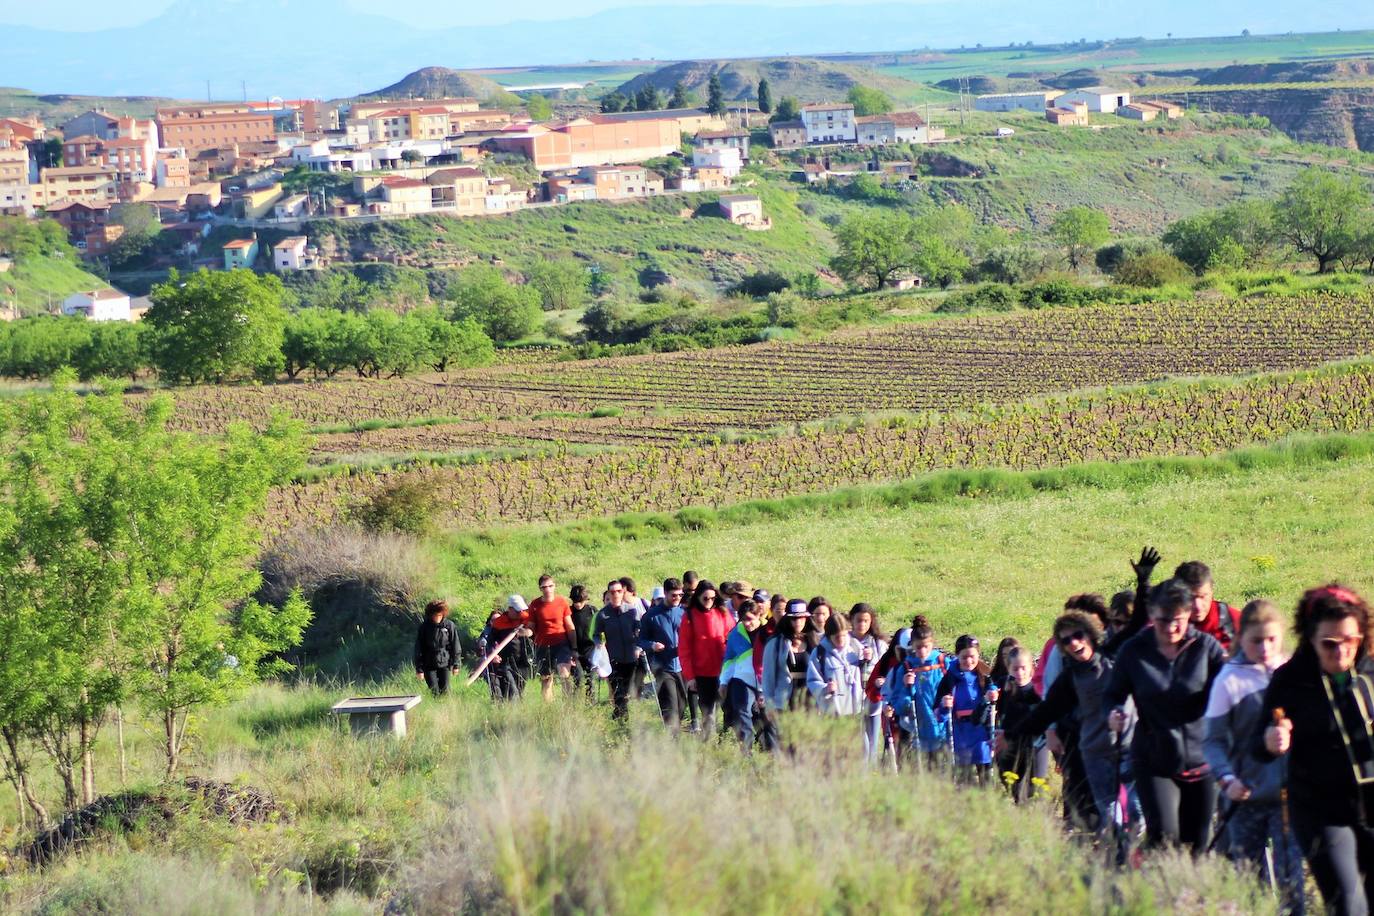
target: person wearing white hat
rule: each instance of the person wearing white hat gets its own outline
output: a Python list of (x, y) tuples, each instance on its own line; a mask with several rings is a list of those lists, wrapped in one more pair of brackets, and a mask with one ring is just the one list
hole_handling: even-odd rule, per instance
[(528, 605), (520, 595), (510, 595), (503, 612), (493, 614), (478, 640), (479, 652), (484, 655), (493, 650), (515, 631), (512, 640), (493, 657), (485, 672), (494, 700), (512, 700), (520, 698), (532, 658), (529, 623)]

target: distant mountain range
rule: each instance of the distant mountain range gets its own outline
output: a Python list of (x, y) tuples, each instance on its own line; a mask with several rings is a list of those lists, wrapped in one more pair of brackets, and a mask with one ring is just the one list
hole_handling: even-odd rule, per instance
[(461, 69), (592, 60), (723, 58), (931, 48), (1136, 36), (1235, 35), (1246, 27), (1256, 34), (1374, 26), (1374, 9), (1368, 0), (1334, 0), (1257, 13), (1248, 0), (1160, 0), (1136, 5), (1114, 0), (1082, 0), (1068, 5), (1044, 0), (992, 0), (974, 5), (958, 0), (793, 7), (738, 5), (632, 7), (558, 21), (518, 22), (502, 26), (421, 30), (327, 0), (180, 0), (158, 17), (130, 27), (89, 32), (66, 32), (0, 25), (6, 49), (0, 55), (0, 85), (22, 86), (42, 93), (141, 94), (190, 98), (213, 97), (331, 97), (352, 96), (430, 64)]

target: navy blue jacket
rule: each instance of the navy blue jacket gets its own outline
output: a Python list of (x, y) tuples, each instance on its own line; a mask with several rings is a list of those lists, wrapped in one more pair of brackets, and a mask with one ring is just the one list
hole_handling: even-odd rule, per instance
[(633, 663), (637, 661), (637, 640), (640, 622), (633, 607), (629, 605), (617, 607), (608, 604), (599, 611), (594, 619), (592, 638), (594, 642), (604, 637), (609, 658), (612, 663)]
[[(661, 604), (654, 604), (640, 622), (638, 645), (644, 651), (653, 672), (681, 672), (681, 665), (678, 655), (679, 632), (686, 609), (681, 605), (671, 608)], [(653, 643), (661, 643), (666, 648), (658, 653), (652, 649)]]

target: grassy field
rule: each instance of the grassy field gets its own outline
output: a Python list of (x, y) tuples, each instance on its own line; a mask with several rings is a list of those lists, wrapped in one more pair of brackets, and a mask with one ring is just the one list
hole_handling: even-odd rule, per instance
[[(286, 809), (274, 822), (240, 828), (196, 815), (102, 829), (84, 851), (36, 874), (18, 866), (0, 884), (0, 906), (9, 912), (376, 912), (453, 912), (660, 911), (672, 900), (700, 913), (737, 913), (742, 896), (767, 912), (900, 906), (954, 913), (979, 912), (1013, 898), (1025, 912), (1273, 912), (1256, 886), (1213, 858), (1197, 866), (1162, 856), (1140, 872), (1107, 877), (1094, 853), (1065, 839), (1049, 806), (1015, 809), (994, 793), (953, 793), (943, 781), (863, 772), (852, 724), (806, 719), (783, 724), (796, 755), (740, 762), (736, 748), (665, 740), (649, 704), (635, 704), (628, 735), (611, 728), (604, 706), (588, 712), (577, 705), (491, 707), (479, 685), (443, 703), (426, 700), (411, 716), (411, 737), (402, 743), (357, 742), (341, 732), (326, 708), (347, 692), (407, 690), (415, 681), (399, 674), (378, 683), (267, 685), (232, 706), (196, 717), (188, 768), (199, 775), (269, 791)], [(1125, 489), (1084, 487), (1020, 499), (970, 497), (899, 509), (819, 512), (599, 543), (534, 528), (490, 538), (478, 554), (469, 540), (435, 541), (436, 591), (477, 610), (490, 592), (532, 588), (537, 573), (551, 569), (565, 585), (632, 572), (644, 585), (690, 566), (718, 579), (743, 576), (786, 595), (823, 593), (839, 607), (868, 599), (889, 628), (919, 612), (931, 617), (942, 645), (968, 630), (989, 641), (1010, 633), (1037, 645), (1067, 592), (1122, 588), (1132, 576), (1127, 561), (1146, 543), (1160, 547), (1166, 570), (1183, 559), (1203, 558), (1216, 570), (1219, 596), (1235, 603), (1263, 593), (1289, 607), (1300, 589), (1333, 577), (1369, 590), (1365, 548), (1374, 530), (1374, 459), (1243, 470), (1212, 478), (1180, 477)], [(129, 788), (154, 792), (158, 763), (156, 736), (130, 712), (126, 736)], [(116, 789), (116, 747), (108, 732), (98, 748), (103, 789)], [(403, 668), (405, 649), (373, 644), (368, 651)], [(6, 839), (17, 839), (12, 805), (0, 815)], [(747, 804), (751, 817), (721, 816)], [(968, 869), (995, 855), (997, 868)], [(41, 770), (43, 794), (55, 789)]]
[(1062, 72), (1083, 68), (1125, 71), (1160, 68), (1218, 67), (1234, 64), (1323, 59), (1374, 53), (1374, 31), (1351, 32), (1090, 42), (1083, 46), (1067, 45), (1020, 48), (975, 49), (874, 55), (871, 64), (882, 70), (917, 82), (934, 83), (951, 78), (980, 75), (1001, 76), (1018, 72)]
[(0, 305), (11, 302), (17, 305), (22, 314), (37, 314), (59, 306), (64, 298), (76, 291), (107, 288), (109, 283), (83, 269), (78, 262), (60, 258), (34, 255), (14, 264), (9, 271), (0, 274)]

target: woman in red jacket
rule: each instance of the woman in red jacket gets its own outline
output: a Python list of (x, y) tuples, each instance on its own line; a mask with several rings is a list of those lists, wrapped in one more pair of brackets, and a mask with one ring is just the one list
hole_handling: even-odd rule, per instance
[(679, 632), (679, 658), (688, 691), (696, 696), (699, 705), (701, 729), (704, 739), (709, 740), (715, 733), (715, 711), (719, 698), (719, 677), (723, 663), (726, 639), (731, 627), (730, 615), (720, 604), (717, 588), (710, 581), (701, 580), (693, 593)]

